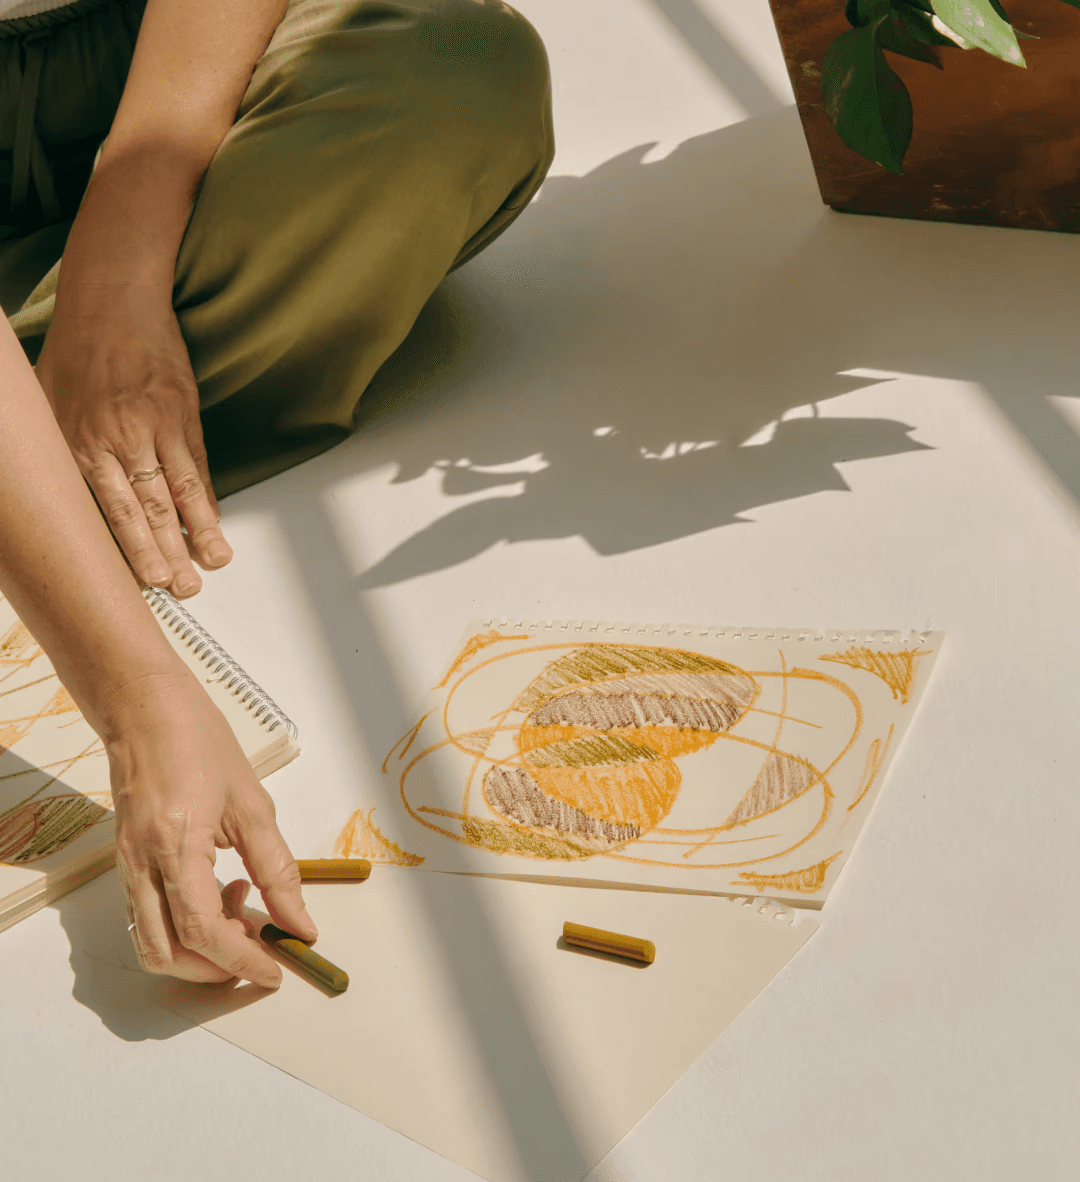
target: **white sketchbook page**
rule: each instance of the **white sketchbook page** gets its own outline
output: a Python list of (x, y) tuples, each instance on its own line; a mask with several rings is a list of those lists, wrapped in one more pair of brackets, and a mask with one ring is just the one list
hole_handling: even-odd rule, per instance
[(446, 871), (583, 880), (671, 889), (758, 894), (820, 907), (850, 854), (929, 678), (943, 635), (884, 633), (580, 624), (529, 625), (473, 621), (441, 681), (417, 712), (418, 726), (387, 753), (380, 794), (341, 822), (319, 852)]
[[(786, 964), (818, 926), (804, 913), (793, 927), (791, 910), (775, 919), (742, 902), (719, 898), (541, 885), (377, 869), (365, 884), (305, 884), (305, 900), (321, 931), (317, 949), (351, 976), (346, 993), (331, 997), (288, 970), (276, 994), (245, 986), (199, 987), (163, 980), (147, 982), (148, 995), (160, 1004), (494, 1182), (580, 1182)], [(563, 923), (568, 920), (653, 939), (657, 952), (652, 966), (638, 966), (558, 946)], [(117, 928), (117, 947), (132, 960)]]
[[(177, 652), (203, 684), (211, 698), (225, 716), (250, 763), (255, 767), (269, 750), (284, 741), (291, 752), (290, 759), (299, 753), (299, 748), (289, 739), (282, 725), (270, 730), (259, 721), (253, 712), (245, 708), (227, 686), (226, 675), (209, 672), (187, 643), (171, 628), (163, 625), (163, 630)], [(287, 759), (283, 759), (275, 766), (281, 766)]]
[[(13, 903), (41, 891), (46, 879), (65, 878), (114, 845), (114, 832), (108, 763), (100, 741), (60, 683), (48, 659), (19, 620), (11, 605), (0, 597), (0, 917)], [(281, 745), (283, 728), (268, 731), (224, 686), (215, 680), (171, 628), (163, 629), (175, 649), (195, 671), (231, 725), (248, 759), (256, 766), (269, 749)], [(278, 753), (278, 766), (299, 751), (286, 737), (288, 750)]]

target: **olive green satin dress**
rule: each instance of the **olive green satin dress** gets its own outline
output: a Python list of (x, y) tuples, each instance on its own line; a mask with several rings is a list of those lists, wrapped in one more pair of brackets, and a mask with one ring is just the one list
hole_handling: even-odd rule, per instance
[[(266, 478), (326, 449), (351, 433), (358, 401), (376, 371), (401, 342), (439, 282), (505, 230), (531, 200), (549, 168), (554, 151), (547, 56), (539, 36), (525, 18), (498, 0), (293, 0), (255, 69), (233, 125), (205, 173), (177, 258), (172, 299), (200, 392), (203, 427), (215, 488), (219, 497)], [(0, 303), (33, 362), (50, 323), (64, 242), (122, 91), (146, 0), (81, 0), (67, 8), (0, 24)]]

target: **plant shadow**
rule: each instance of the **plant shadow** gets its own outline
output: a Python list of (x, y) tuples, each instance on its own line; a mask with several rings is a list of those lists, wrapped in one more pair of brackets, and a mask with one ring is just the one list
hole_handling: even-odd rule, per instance
[(791, 414), (874, 382), (852, 370), (928, 375), (977, 383), (1029, 454), (1080, 505), (1080, 441), (1047, 396), (1069, 391), (1079, 357), (1070, 326), (1070, 264), (1080, 245), (1068, 235), (841, 215), (820, 206), (797, 113), (791, 108), (689, 140), (660, 162), (639, 163), (649, 145), (609, 161), (584, 177), (551, 177), (528, 214), (482, 256), (443, 283), (400, 349), (381, 369), (359, 406), (357, 435), (295, 473), (305, 489), (388, 465), (397, 485), (437, 472), (449, 511), (372, 562), (359, 579), (361, 589), (389, 585), (466, 561), (499, 543), (580, 536), (599, 555), (624, 553), (740, 522), (751, 509), (818, 492), (848, 490), (837, 464), (921, 449), (908, 422)]
[[(359, 588), (386, 586), (466, 561), (499, 543), (579, 536), (599, 554), (619, 554), (739, 522), (751, 508), (847, 486), (837, 464), (922, 449), (907, 422), (789, 414), (873, 383), (841, 372), (860, 363), (859, 328), (805, 348), (808, 326), (821, 327), (821, 306), (804, 273), (788, 269), (793, 250), (829, 256), (840, 218), (822, 209), (804, 167), (806, 151), (795, 112), (783, 111), (687, 141), (661, 162), (639, 163), (649, 144), (611, 160), (584, 177), (550, 177), (539, 199), (514, 228), (469, 266), (445, 281), (359, 403), (357, 433), (335, 449), (284, 476), (274, 499), (307, 500), (310, 492), (375, 468), (390, 467), (397, 485), (436, 473), (449, 509), (423, 530), (403, 540), (362, 572)], [(825, 259), (813, 281), (825, 288)]]

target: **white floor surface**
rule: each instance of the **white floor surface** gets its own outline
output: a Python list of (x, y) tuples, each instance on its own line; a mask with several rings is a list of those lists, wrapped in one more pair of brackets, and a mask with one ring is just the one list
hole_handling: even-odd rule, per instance
[[(300, 856), (325, 835), (309, 793), (347, 809), (408, 722), (415, 701), (471, 616), (946, 629), (946, 645), (925, 701), (811, 943), (602, 1163), (589, 1182), (738, 1179), (742, 1182), (1073, 1178), (1080, 1149), (1080, 1027), (1074, 1018), (1080, 947), (1071, 894), (1080, 832), (1077, 593), (1080, 570), (1080, 337), (1075, 333), (1080, 239), (1061, 235), (844, 216), (822, 207), (765, 0), (516, 0), (550, 47), (559, 153), (538, 201), (494, 246), (443, 285), (397, 363), (369, 392), (363, 432), (330, 453), (223, 503), (223, 523), (237, 555), (190, 607), (298, 722), (305, 754), (270, 780), (284, 833)], [(462, 1182), (474, 1176), (200, 1029), (169, 1017), (135, 1020), (71, 944), (100, 917), (92, 885), (0, 937), (0, 1173), (6, 1178), (176, 1182), (317, 1177)]]

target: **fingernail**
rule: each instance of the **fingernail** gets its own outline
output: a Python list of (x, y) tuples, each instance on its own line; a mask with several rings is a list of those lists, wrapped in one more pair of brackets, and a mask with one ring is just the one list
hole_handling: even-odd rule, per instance
[(165, 586), (171, 581), (172, 577), (171, 571), (166, 566), (155, 566), (150, 570), (149, 584), (156, 586)]
[(200, 585), (198, 579), (187, 577), (183, 577), (177, 580), (176, 589), (181, 596), (193, 594), (198, 590)]
[(211, 562), (217, 565), (222, 565), (229, 561), (232, 556), (232, 550), (230, 546), (223, 541), (216, 541), (211, 543), (207, 550), (207, 555)]
[(305, 908), (303, 912), (303, 916), (307, 923), (310, 930), (315, 934), (314, 938), (317, 938), (318, 934), (318, 930), (317, 926), (310, 915)]

